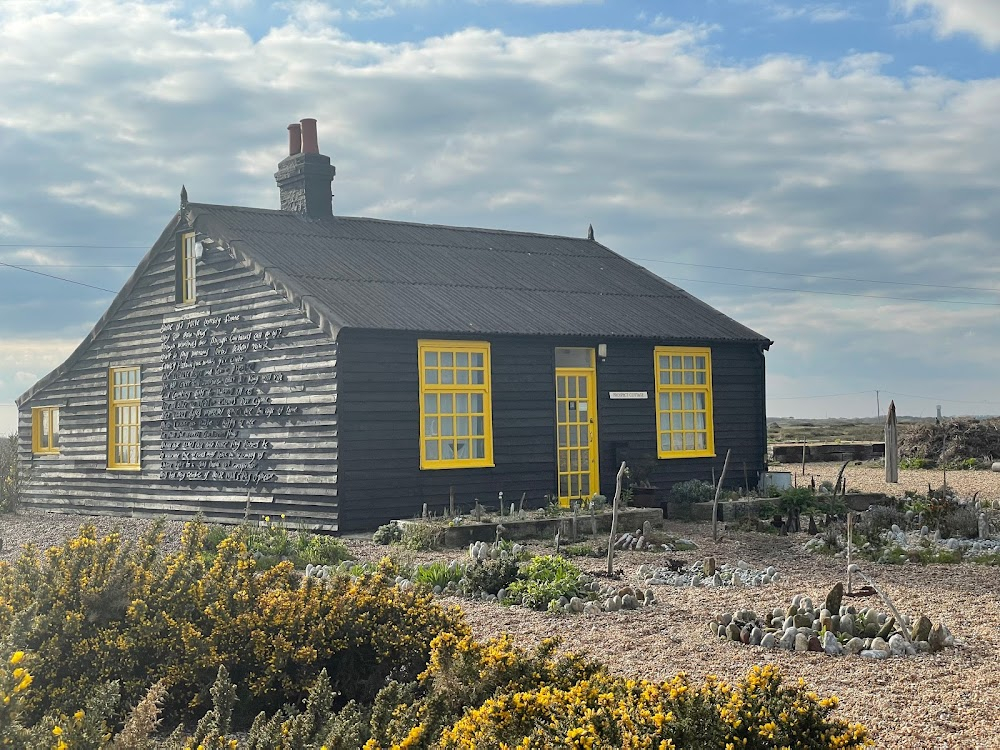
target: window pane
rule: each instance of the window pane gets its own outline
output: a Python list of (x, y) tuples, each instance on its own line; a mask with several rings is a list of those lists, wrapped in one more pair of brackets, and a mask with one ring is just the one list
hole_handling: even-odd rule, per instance
[(439, 413), (444, 414), (453, 414), (453, 394), (440, 394), (440, 408)]
[(670, 385), (670, 372), (665, 370), (660, 373), (659, 377), (659, 381), (660, 385)]
[(441, 352), (440, 357), (440, 363), (442, 367), (454, 367), (454, 354), (451, 352)]
[(706, 358), (703, 356), (697, 356), (695, 359), (695, 364), (696, 368), (702, 370), (706, 369)]
[(469, 384), (469, 370), (456, 370), (456, 380), (457, 384), (461, 385), (465, 385)]
[(438, 384), (439, 380), (438, 370), (425, 370), (425, 383), (427, 384), (434, 385)]
[(707, 384), (707, 380), (705, 372), (699, 371), (695, 373), (695, 383), (699, 385), (703, 385)]
[(557, 387), (556, 392), (557, 398), (566, 398), (566, 377), (557, 377)]
[(455, 362), (457, 367), (466, 368), (469, 366), (469, 352), (456, 352), (456, 358)]
[(587, 426), (584, 425), (578, 428), (580, 432), (580, 438), (579, 442), (581, 446), (585, 447), (589, 445), (589, 431)]
[(694, 450), (694, 434), (689, 432), (684, 434), (685, 442), (685, 450)]
[(668, 370), (670, 366), (670, 357), (662, 355), (658, 357), (658, 366), (660, 370)]
[(480, 459), (485, 459), (485, 441), (482, 439), (476, 439), (472, 441), (473, 447), (473, 458)]
[(558, 423), (563, 424), (567, 423), (567, 418), (566, 401), (559, 401), (557, 405), (557, 419)]
[(429, 437), (433, 437), (438, 435), (438, 418), (425, 418), (425, 435)]
[(484, 409), (483, 394), (470, 394), (470, 411), (473, 413), (484, 413)]
[(681, 369), (682, 365), (682, 358), (679, 356), (671, 356), (671, 368), (677, 370)]
[(659, 428), (662, 432), (670, 429), (670, 416), (671, 416), (669, 412), (661, 412), (659, 415)]
[(481, 385), (485, 384), (484, 374), (484, 370), (472, 370), (472, 375), (471, 380), (472, 384)]
[(694, 385), (694, 372), (690, 371), (686, 371), (682, 374), (684, 375), (684, 385)]
[(670, 450), (670, 437), (671, 437), (669, 433), (665, 433), (660, 436), (660, 449), (662, 452), (666, 452)]
[(683, 413), (679, 412), (674, 412), (671, 417), (672, 421), (671, 428), (676, 431), (683, 429)]
[(684, 369), (689, 369), (687, 370), (693, 369), (694, 365), (694, 360), (693, 356), (684, 356), (683, 361), (683, 365)]
[(480, 367), (480, 368), (484, 366), (484, 355), (481, 353), (471, 353), (471, 365), (474, 367)]
[(684, 427), (689, 430), (694, 428), (694, 414), (689, 412), (684, 414)]
[(683, 372), (678, 370), (676, 370), (671, 372), (671, 383), (674, 385), (678, 385), (682, 384)]
[(426, 442), (425, 451), (425, 455), (428, 460), (438, 460), (439, 454), (439, 445), (437, 440), (431, 440)]
[(467, 414), (469, 411), (469, 395), (461, 393), (455, 395), (455, 413), (460, 414)]
[(456, 421), (456, 434), (459, 436), (469, 436), (470, 432), (469, 431), (470, 422), (469, 417), (459, 417)]
[(694, 395), (689, 392), (683, 394), (684, 400), (684, 409), (689, 410), (694, 410)]
[(54, 448), (58, 448), (60, 443), (59, 418), (59, 409), (54, 409), (50, 412), (51, 418), (51, 438), (50, 447)]
[(424, 398), (424, 406), (426, 414), (436, 414), (439, 412), (438, 405), (438, 396), (435, 394), (427, 394)]
[(454, 419), (451, 417), (447, 417), (440, 420), (441, 436), (454, 436)]
[(703, 433), (697, 433), (696, 438), (696, 444), (698, 450), (707, 450), (707, 436)]
[(682, 395), (679, 393), (672, 393), (671, 396), (671, 406), (672, 410), (680, 410), (683, 408), (682, 403)]
[(441, 456), (442, 460), (446, 460), (453, 459), (455, 456), (454, 441), (446, 440), (441, 441), (441, 442)]
[(448, 369), (442, 369), (440, 372), (440, 380), (441, 384), (449, 385), (454, 383), (454, 370)]
[(700, 413), (696, 413), (695, 427), (702, 430), (706, 429), (706, 414), (698, 412)]
[(477, 436), (485, 436), (485, 421), (483, 417), (473, 417), (471, 421), (471, 434)]
[(701, 410), (705, 410), (706, 406), (706, 397), (704, 393), (695, 393), (695, 408)]
[(589, 482), (590, 478), (588, 474), (583, 474), (581, 477), (581, 495), (589, 497), (591, 493), (590, 490), (590, 484)]
[(567, 394), (569, 398), (575, 398), (577, 395), (576, 382), (575, 378), (571, 377), (567, 379)]
[(679, 433), (674, 433), (671, 437), (672, 450), (676, 451), (683, 450), (683, 435)]
[(571, 471), (579, 471), (579, 452), (574, 450), (569, 452), (569, 466)]
[(460, 440), (456, 442), (456, 457), (460, 459), (469, 459), (469, 440)]
[(660, 411), (666, 411), (670, 409), (670, 395), (661, 393), (658, 398), (659, 406)]

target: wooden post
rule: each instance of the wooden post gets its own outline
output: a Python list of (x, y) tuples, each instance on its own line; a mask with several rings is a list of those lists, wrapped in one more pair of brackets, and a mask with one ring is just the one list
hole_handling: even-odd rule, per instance
[(848, 510), (847, 519), (847, 568), (848, 572), (847, 589), (848, 594), (852, 594), (852, 583), (853, 575), (851, 566), (852, 562), (853, 530), (853, 511)]
[(804, 477), (805, 472), (807, 449), (807, 444), (803, 441), (802, 450), (802, 465), (801, 472)]
[(744, 482), (746, 491), (748, 494), (750, 490), (749, 485), (748, 473), (746, 461), (743, 461), (743, 466)]
[(615, 536), (617, 529), (618, 511), (622, 490), (623, 479), (626, 469), (626, 464), (623, 460), (616, 476), (616, 489), (613, 501), (612, 514), (612, 520), (608, 546), (608, 555), (607, 568), (609, 577), (613, 575), (613, 561)]
[(454, 486), (452, 485), (449, 489), (449, 502), (450, 516), (453, 517), (455, 516), (455, 495)]
[(429, 518), (428, 517), (428, 505), (427, 503), (423, 503), (422, 516), (425, 519)]
[(572, 515), (571, 538), (574, 543), (577, 543), (578, 523), (579, 501), (572, 501)]
[(717, 511), (719, 499), (731, 456), (731, 449), (728, 449), (722, 472), (716, 491), (712, 508), (712, 521), (713, 541), (718, 543), (717, 526)]
[(518, 513), (519, 515), (523, 512), (523, 508), (526, 497), (526, 492), (525, 490), (522, 494), (519, 505), (518, 509)]

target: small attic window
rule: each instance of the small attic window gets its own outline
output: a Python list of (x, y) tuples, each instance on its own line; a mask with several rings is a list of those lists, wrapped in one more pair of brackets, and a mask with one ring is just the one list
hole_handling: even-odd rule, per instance
[(196, 288), (196, 254), (195, 250), (196, 236), (194, 232), (181, 234), (177, 257), (177, 303), (182, 304), (190, 304), (197, 301)]

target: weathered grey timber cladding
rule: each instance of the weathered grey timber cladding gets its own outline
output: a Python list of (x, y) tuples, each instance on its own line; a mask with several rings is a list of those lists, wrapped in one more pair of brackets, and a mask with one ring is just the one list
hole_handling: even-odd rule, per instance
[[(450, 490), (454, 488), (457, 505), (469, 510), (476, 500), (495, 507), (501, 490), (507, 502), (516, 501), (526, 492), (526, 507), (539, 507), (556, 492), (556, 417), (554, 352), (556, 347), (598, 347), (599, 339), (559, 337), (475, 336), (491, 343), (495, 468), (424, 470), (419, 469), (419, 390), (416, 341), (432, 333), (343, 330), (340, 337), (342, 463), (340, 477), (342, 530), (369, 528), (394, 518), (410, 518), (421, 510), (423, 501), (438, 512), (448, 507)], [(762, 382), (763, 356), (758, 345), (721, 343), (712, 344), (716, 457), (656, 460), (652, 480), (664, 489), (679, 481), (720, 475), (727, 448), (733, 448), (728, 486), (743, 484), (742, 464), (746, 462), (749, 481), (755, 485), (766, 453)], [(601, 490), (613, 494), (617, 453), (626, 446), (632, 459), (645, 453), (656, 459), (656, 399), (612, 401), (608, 391), (655, 391), (653, 348), (675, 342), (647, 340), (614, 340), (604, 361), (597, 361), (598, 423)]]
[[(22, 456), (32, 475), (23, 502), (27, 508), (113, 514), (190, 516), (200, 510), (208, 519), (238, 521), (249, 511), (252, 517), (283, 514), (301, 523), (335, 530), (337, 526), (337, 342), (242, 263), (218, 249), (206, 254), (198, 269), (198, 302), (178, 307), (175, 296), (175, 241), (172, 235), (160, 244), (133, 288), (95, 338), (65, 369), (22, 403), (20, 426)], [(260, 349), (243, 353), (245, 371), (257, 381), (239, 397), (220, 397), (226, 378), (200, 379), (208, 394), (181, 387), (173, 396), (164, 393), (165, 369), (196, 363), (171, 351), (164, 337), (206, 330), (205, 321), (220, 321), (208, 330), (225, 332), (237, 348), (243, 338)], [(140, 366), (141, 378), (141, 469), (108, 470), (108, 367)], [(31, 407), (59, 406), (62, 442), (58, 455), (31, 455)], [(193, 420), (190, 411), (201, 403), (207, 408)], [(217, 419), (206, 419), (209, 407), (220, 413)], [(198, 379), (174, 383), (198, 386)]]

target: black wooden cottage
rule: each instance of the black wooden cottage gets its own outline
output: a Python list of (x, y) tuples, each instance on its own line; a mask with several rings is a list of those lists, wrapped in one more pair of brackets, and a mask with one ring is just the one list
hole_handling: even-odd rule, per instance
[(200, 510), (210, 519), (235, 521), (267, 515), (332, 530), (355, 530), (447, 505), (451, 491), (460, 506), (526, 498), (529, 505), (613, 492), (617, 462), (626, 455), (659, 487), (720, 472), (726, 449), (732, 449), (733, 482), (756, 481), (765, 458), (764, 352), (772, 342), (593, 240), (336, 216), (332, 210), (330, 159), (318, 153), (314, 119), (290, 127), (290, 155), (278, 165), (281, 211), (192, 203), (182, 191), (181, 207), (91, 333), (66, 361), (19, 398), (21, 453), (31, 475), (22, 503), (27, 508), (89, 513), (189, 516)]

